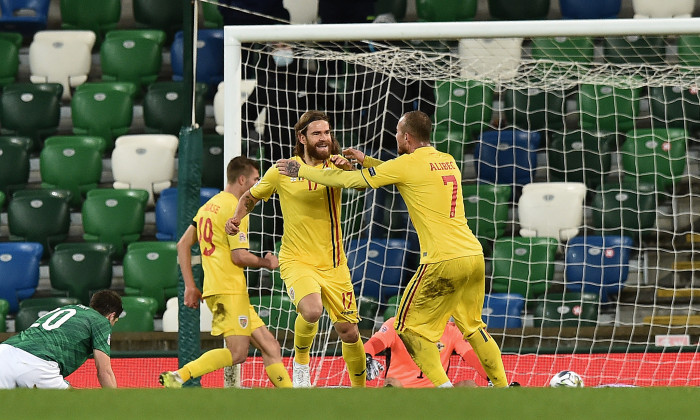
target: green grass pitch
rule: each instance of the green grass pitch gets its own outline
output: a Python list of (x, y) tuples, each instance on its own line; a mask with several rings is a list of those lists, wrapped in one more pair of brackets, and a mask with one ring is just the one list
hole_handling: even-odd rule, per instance
[(555, 419), (559, 420), (582, 419), (610, 420), (615, 419), (687, 419), (698, 418), (698, 407), (696, 402), (700, 400), (700, 389), (687, 387), (659, 388), (550, 389), (546, 388), (479, 389), (467, 388), (443, 389), (298, 389), (286, 390), (264, 389), (212, 389), (190, 388), (179, 390), (152, 389), (84, 390), (34, 390), (25, 389), (0, 391), (1, 418), (12, 419), (141, 419), (145, 420), (166, 419), (373, 419), (426, 419), (430, 420), (455, 419)]

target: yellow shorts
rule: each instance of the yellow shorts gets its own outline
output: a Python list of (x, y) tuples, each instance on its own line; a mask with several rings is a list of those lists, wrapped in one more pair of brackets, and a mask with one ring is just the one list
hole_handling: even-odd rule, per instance
[(252, 332), (265, 325), (250, 303), (248, 295), (213, 295), (205, 298), (205, 302), (210, 309), (213, 315), (211, 336), (223, 335), (224, 337), (231, 336), (251, 336)]
[(285, 283), (289, 297), (296, 306), (306, 296), (313, 293), (320, 293), (323, 305), (327, 311), (332, 323), (340, 322), (359, 323), (358, 311), (349, 270), (346, 264), (327, 270), (318, 270), (313, 267), (295, 261), (280, 265), (281, 276)]
[(435, 263), (420, 265), (416, 273), (408, 284), (401, 298), (396, 315), (395, 328), (398, 332), (408, 330), (422, 336), (432, 342), (437, 342), (444, 332), (446, 324), (450, 317), (454, 316), (458, 327), (466, 336), (481, 327), (486, 328), (481, 318), (485, 291), (485, 271), (483, 254), (452, 259)]

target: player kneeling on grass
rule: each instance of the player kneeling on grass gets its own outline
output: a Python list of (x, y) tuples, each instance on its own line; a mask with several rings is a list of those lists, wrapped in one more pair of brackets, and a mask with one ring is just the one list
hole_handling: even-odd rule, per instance
[[(231, 160), (227, 167), (227, 184), (224, 190), (212, 198), (200, 208), (190, 225), (177, 244), (179, 262), (185, 284), (185, 305), (195, 310), (203, 297), (213, 316), (211, 335), (223, 335), (227, 348), (210, 350), (177, 371), (162, 373), (159, 378), (160, 383), (167, 388), (180, 388), (185, 381), (225, 367), (242, 363), (246, 360), (251, 343), (260, 350), (268, 377), (276, 387), (293, 387), (288, 373), (282, 362), (280, 344), (268, 330), (249, 301), (244, 267), (275, 269), (279, 266), (278, 257), (268, 252), (263, 259), (249, 252), (248, 229), (248, 217), (242, 219), (239, 233), (233, 236), (227, 235), (224, 229), (225, 222), (236, 208), (240, 196), (260, 179), (257, 163), (245, 157), (239, 156)], [(199, 241), (204, 279), (203, 294), (196, 286), (192, 272), (191, 247)]]
[[(382, 326), (364, 345), (367, 356), (367, 380), (376, 379), (384, 368), (380, 362), (374, 359), (377, 354), (386, 350), (387, 367), (384, 380), (385, 386), (418, 388), (416, 387), (434, 387), (433, 383), (426, 377), (412, 359), (394, 327), (395, 318), (391, 317)], [(446, 373), (449, 367), (451, 355), (455, 352), (486, 381), (488, 378), (477, 356), (469, 343), (463, 339), (463, 335), (453, 322), (448, 323), (442, 336), (436, 344), (440, 357), (441, 363)], [(455, 386), (477, 386), (473, 380), (466, 380), (455, 384)]]

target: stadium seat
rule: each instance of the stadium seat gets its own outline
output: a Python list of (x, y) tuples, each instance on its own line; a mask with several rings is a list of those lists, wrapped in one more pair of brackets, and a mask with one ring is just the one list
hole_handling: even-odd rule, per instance
[[(80, 208), (85, 196), (89, 190), (97, 188), (102, 174), (102, 156), (104, 149), (104, 139), (97, 137), (83, 137), (77, 136), (72, 139), (68, 137), (62, 137), (57, 140), (50, 138), (46, 141), (39, 158), (42, 183), (42, 188), (56, 188), (69, 190), (71, 194), (70, 205), (74, 208)], [(92, 145), (87, 145), (82, 139), (99, 139)], [(69, 139), (74, 140), (73, 144), (69, 144)]]
[(591, 224), (596, 232), (605, 236), (627, 236), (633, 238), (636, 243), (640, 243), (643, 235), (652, 231), (656, 221), (656, 210), (657, 194), (653, 184), (647, 184), (634, 182), (628, 183), (604, 183), (596, 191), (591, 204)]
[(408, 280), (406, 269), (411, 266), (406, 261), (411, 258), (412, 244), (405, 240), (392, 238), (386, 239), (373, 238), (369, 240), (365, 238), (351, 240), (346, 250), (347, 259), (356, 296), (374, 297), (382, 300), (386, 297), (398, 294), (402, 285)]
[(580, 236), (572, 239), (567, 243), (565, 253), (565, 278), (567, 290), (577, 292), (592, 293), (599, 297), (600, 302), (607, 302), (610, 295), (615, 295), (619, 293), (627, 279), (629, 268), (629, 261), (631, 249), (634, 244), (632, 238), (621, 236)]
[(28, 182), (30, 165), (29, 154), (28, 150), (32, 144), (31, 139), (24, 137), (0, 136), (0, 190), (9, 198), (13, 191), (24, 188)]
[(684, 172), (686, 167), (687, 151), (686, 143), (689, 139), (689, 134), (682, 128), (653, 128), (651, 129), (636, 129), (627, 133), (626, 139), (620, 149), (621, 160), (625, 176), (629, 175), (641, 183), (653, 184), (658, 191), (664, 191), (674, 184)]
[(683, 128), (689, 131), (696, 130), (700, 125), (700, 97), (698, 87), (692, 83), (691, 85), (649, 86), (648, 89), (650, 110), (650, 114), (652, 119), (652, 126), (675, 128)]
[(29, 298), (33, 295), (38, 285), (40, 263), (43, 252), (43, 247), (40, 243), (24, 242), (0, 242), (0, 298), (5, 299), (9, 304), (9, 313), (13, 314), (17, 312), (19, 308), (19, 301)]
[(77, 135), (68, 134), (66, 135), (57, 135), (48, 137), (45, 141), (45, 146), (51, 145), (52, 146), (59, 146), (66, 147), (81, 146), (86, 147), (100, 151), (103, 155), (107, 146), (105, 139), (99, 136)]
[(528, 301), (545, 293), (554, 275), (554, 267), (555, 257), (558, 246), (558, 240), (554, 238), (536, 237), (525, 238), (519, 237), (497, 239), (494, 244), (492, 262), (492, 278), (491, 291), (495, 293), (512, 293), (522, 295)]
[[(179, 313), (179, 303), (177, 297), (172, 297), (166, 301), (166, 309), (163, 314), (162, 320), (163, 332), (177, 332), (179, 329), (179, 321), (178, 317)], [(213, 316), (207, 304), (201, 301), (199, 314), (200, 326), (199, 328), (200, 332), (210, 332), (212, 328), (212, 324)]]
[(122, 301), (123, 311), (119, 319), (112, 328), (112, 332), (151, 332), (155, 329), (154, 321), (157, 309), (157, 303), (155, 299), (143, 296), (123, 296)]
[(92, 59), (91, 49), (95, 41), (95, 34), (91, 31), (44, 31), (37, 33), (29, 48), (30, 81), (34, 83), (60, 83), (63, 87), (62, 99), (67, 100), (71, 98), (71, 89), (86, 82), (91, 69)]
[(459, 40), (458, 47), (460, 74), (465, 79), (478, 79), (487, 78), (496, 80), (512, 78), (516, 76), (521, 62), (523, 38), (466, 38)]
[(224, 143), (224, 139), (223, 135), (213, 134), (203, 134), (203, 149), (201, 173), (201, 183), (202, 187), (217, 188), (222, 188), (224, 184), (224, 158), (223, 153)]
[(61, 28), (65, 30), (89, 30), (95, 33), (97, 42), (101, 43), (108, 31), (116, 29), (121, 17), (121, 0), (103, 0), (96, 2), (89, 0), (60, 0)]
[(49, 255), (55, 245), (67, 239), (70, 227), (70, 192), (65, 190), (32, 189), (16, 191), (9, 203), (7, 208), (10, 239), (17, 241), (37, 242), (42, 244), (45, 254)]
[[(224, 59), (223, 56), (223, 29), (202, 29), (197, 31), (197, 44), (196, 81), (207, 85), (212, 96), (214, 95), (218, 86), (223, 80)], [(174, 40), (171, 46), (171, 64), (173, 72), (173, 80), (179, 81), (183, 80), (183, 47), (184, 43), (183, 32), (181, 31), (175, 34)]]
[(296, 317), (296, 310), (293, 303), (286, 293), (275, 291), (272, 295), (254, 296), (250, 296), (250, 301), (256, 311), (265, 324), (272, 330), (277, 329), (289, 331), (294, 329), (294, 324)]
[(546, 60), (559, 62), (582, 63), (590, 63), (594, 60), (595, 47), (593, 38), (589, 37), (537, 37), (532, 39), (531, 46), (531, 57), (535, 60)]
[(4, 207), (5, 201), (6, 198), (5, 193), (0, 190), (0, 209), (1, 211)]
[(4, 299), (0, 299), (0, 333), (3, 333), (7, 332), (6, 318), (9, 313), (9, 303), (8, 301)]
[[(168, 188), (163, 190), (155, 205), (156, 238), (160, 241), (176, 241), (180, 238), (177, 233), (177, 225), (178, 221), (177, 216), (178, 199), (177, 188)], [(202, 188), (200, 191), (200, 205), (204, 204), (221, 190), (213, 188)]]
[(144, 27), (162, 30), (167, 34), (167, 44), (173, 39), (174, 34), (182, 28), (183, 20), (183, 8), (179, 7), (172, 7), (171, 0), (133, 0), (133, 16), (136, 23)]
[(620, 11), (621, 5), (621, 0), (559, 0), (560, 4), (560, 9), (563, 19), (602, 19), (606, 18), (611, 19), (617, 17)]
[(113, 186), (117, 189), (143, 189), (149, 192), (148, 206), (155, 206), (154, 195), (169, 187), (175, 177), (175, 156), (179, 141), (177, 137), (172, 135), (148, 134), (134, 135), (122, 136), (117, 139), (111, 157), (114, 182)]
[(52, 289), (64, 292), (70, 297), (78, 298), (82, 304), (88, 305), (93, 292), (111, 288), (113, 272), (112, 268), (111, 247), (107, 244), (84, 242), (80, 243), (64, 243), (57, 245), (49, 261), (49, 276)]
[(565, 105), (565, 99), (567, 92), (563, 89), (544, 90), (532, 87), (520, 89), (509, 89), (504, 92), (505, 108), (503, 112), (510, 123), (516, 128), (525, 131), (534, 131), (538, 132), (544, 130), (559, 131), (563, 128), (566, 114)]
[(630, 64), (637, 65), (641, 64), (652, 65), (660, 65), (665, 63), (665, 57), (666, 45), (663, 37), (659, 36), (644, 36), (630, 35), (622, 37), (605, 37), (603, 40), (603, 57), (606, 62), (614, 64)]
[(6, 134), (28, 137), (32, 139), (31, 151), (37, 151), (41, 149), (44, 138), (55, 133), (59, 125), (62, 90), (61, 84), (51, 83), (34, 84), (28, 83), (7, 84), (3, 89), (3, 93), (0, 99), (1, 110), (0, 117), (2, 132)]
[(101, 84), (99, 89), (88, 84), (83, 85), (75, 91), (71, 104), (71, 114), (74, 134), (98, 136), (104, 138), (107, 144), (107, 150), (112, 150), (115, 138), (128, 133), (132, 123), (133, 113), (133, 96), (123, 90), (117, 85), (111, 86), (107, 84)]
[(137, 86), (130, 82), (106, 81), (97, 81), (95, 82), (89, 82), (76, 87), (76, 91), (96, 93), (103, 93), (106, 91), (112, 91), (114, 90), (122, 92), (126, 94), (134, 100), (137, 98)]
[(485, 252), (491, 248), (488, 244), (504, 234), (508, 221), (509, 209), (509, 205), (512, 194), (511, 186), (505, 185), (479, 184), (469, 184), (462, 186), (464, 200), (465, 213), (467, 217), (469, 227), (480, 241)]
[(695, 4), (695, 0), (666, 0), (662, 2), (655, 0), (632, 0), (634, 14), (634, 18), (690, 18), (694, 12)]
[(80, 303), (79, 299), (67, 297), (47, 297), (43, 298), (30, 298), (20, 302), (19, 309), (15, 317), (15, 332), (23, 331), (32, 326), (37, 319), (45, 315), (49, 312), (66, 305), (74, 305)]
[(82, 208), (82, 216), (84, 232), (83, 236), (86, 241), (106, 243), (112, 245), (114, 258), (122, 258), (126, 245), (139, 239), (143, 230), (145, 221), (145, 209), (148, 198), (148, 192), (144, 190), (95, 189), (88, 192), (87, 196)]
[(124, 290), (126, 295), (133, 296), (147, 296), (157, 300), (157, 312), (163, 312), (166, 307), (166, 301), (170, 298), (177, 296), (178, 282), (178, 271), (176, 242), (172, 241), (164, 242), (141, 242), (129, 245), (123, 259)]
[(17, 32), (9, 32), (1, 31), (0, 34), (0, 39), (3, 39), (11, 42), (12, 43), (19, 49), (23, 46), (24, 38), (22, 34)]
[(534, 311), (534, 327), (595, 327), (597, 322), (600, 303), (596, 294), (567, 292), (565, 293), (556, 293), (549, 294), (542, 300), (538, 301)]
[(679, 62), (682, 65), (690, 67), (697, 67), (700, 63), (700, 35), (692, 34), (687, 34), (678, 36), (677, 47), (677, 51)]
[(0, 0), (0, 31), (18, 32), (28, 36), (42, 30), (46, 29), (48, 21), (48, 14), (51, 0)]
[(155, 29), (135, 29), (120, 29), (107, 32), (105, 38), (113, 38), (125, 40), (133, 39), (134, 37), (141, 38), (146, 38), (152, 40), (162, 47), (165, 45), (166, 37), (167, 37), (166, 33), (161, 30)]
[(518, 216), (520, 228), (520, 236), (525, 237), (550, 237), (557, 238), (562, 241), (567, 241), (578, 234), (583, 224), (584, 203), (587, 190), (585, 184), (574, 182), (537, 182), (524, 185), (518, 204)]
[(611, 171), (612, 151), (615, 146), (616, 139), (614, 134), (593, 133), (581, 130), (553, 134), (547, 148), (548, 174), (550, 180), (554, 182), (584, 182), (589, 189), (595, 190), (607, 177)]
[(525, 299), (522, 295), (506, 293), (492, 293), (485, 296), (482, 314), (482, 318), (491, 332), (493, 329), (514, 328), (519, 328), (523, 326), (523, 319), (522, 315), (525, 304)]
[(540, 144), (541, 137), (539, 133), (516, 130), (511, 129), (498, 131), (491, 130), (483, 132), (474, 150), (474, 158), (476, 162), (478, 182), (522, 186), (533, 181), (537, 163), (537, 150)]
[[(187, 97), (184, 93), (184, 82), (168, 81), (161, 81), (150, 84), (142, 102), (144, 123), (146, 133), (167, 134), (178, 136), (183, 123), (184, 103)], [(206, 85), (197, 83), (195, 99), (195, 122), (200, 125), (204, 125), (206, 101), (205, 103)]]
[(19, 47), (15, 45), (12, 41), (0, 38), (0, 88), (8, 84), (15, 82), (19, 67)]
[(493, 19), (510, 21), (515, 20), (536, 20), (547, 19), (550, 7), (550, 0), (540, 0), (525, 2), (514, 2), (506, 0), (489, 0), (488, 3), (489, 14)]
[(441, 141), (445, 136), (453, 135), (466, 141), (471, 138), (471, 133), (481, 131), (491, 120), (493, 108), (494, 87), (476, 81), (436, 82), (435, 92), (436, 100), (433, 137), (436, 142)]
[(386, 307), (383, 313), (383, 318), (385, 322), (390, 318), (395, 316), (397, 311), (401, 296), (399, 295), (394, 295), (387, 299)]
[(100, 48), (100, 60), (102, 71), (102, 81), (120, 81), (134, 83), (137, 87), (137, 93), (157, 79), (162, 67), (162, 46), (152, 39), (140, 36), (124, 37), (113, 37), (107, 36)]
[(213, 3), (202, 2), (200, 5), (202, 12), (202, 16), (204, 23), (204, 28), (209, 29), (216, 29), (224, 27), (223, 17), (219, 11), (217, 5)]
[(473, 20), (476, 14), (478, 2), (477, 0), (450, 0), (446, 1), (438, 0), (416, 0), (416, 13), (419, 21), (430, 22), (467, 21)]
[(373, 297), (357, 296), (356, 301), (358, 310), (358, 314), (361, 319), (358, 324), (358, 328), (363, 329), (372, 330), (374, 326), (380, 303), (377, 298)]
[(614, 85), (609, 83), (603, 84), (583, 84), (579, 85), (578, 104), (580, 115), (580, 124), (583, 129), (595, 132), (610, 132), (623, 133), (633, 128), (636, 119), (640, 114), (640, 97), (642, 89), (641, 80), (635, 76), (617, 78)]

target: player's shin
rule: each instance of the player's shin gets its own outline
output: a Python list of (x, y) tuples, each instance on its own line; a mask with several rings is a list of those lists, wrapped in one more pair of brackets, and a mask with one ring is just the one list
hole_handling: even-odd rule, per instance
[(352, 387), (366, 387), (366, 358), (363, 343), (359, 337), (355, 343), (342, 342), (342, 354), (346, 363)]
[(439, 351), (436, 345), (423, 337), (408, 330), (399, 332), (399, 336), (416, 364), (427, 378), (437, 387), (451, 387), (451, 383), (444, 370), (441, 363)]
[(488, 377), (495, 387), (507, 387), (508, 385), (500, 350), (497, 344), (489, 334), (480, 327), (478, 330), (467, 337), (466, 338), (476, 353)]
[(266, 372), (270, 380), (275, 387), (282, 388), (292, 388), (292, 383), (289, 374), (282, 362), (278, 363), (272, 364), (265, 367)]
[(294, 339), (295, 351), (294, 360), (298, 363), (304, 365), (308, 365), (310, 360), (309, 354), (313, 341), (318, 330), (318, 322), (311, 323), (307, 322), (300, 314), (296, 318), (295, 324)]
[(187, 370), (190, 373), (191, 377), (199, 377), (205, 374), (231, 365), (233, 361), (231, 352), (225, 348), (215, 349), (208, 351), (197, 359), (185, 365), (179, 372), (182, 377), (186, 380), (181, 371)]

